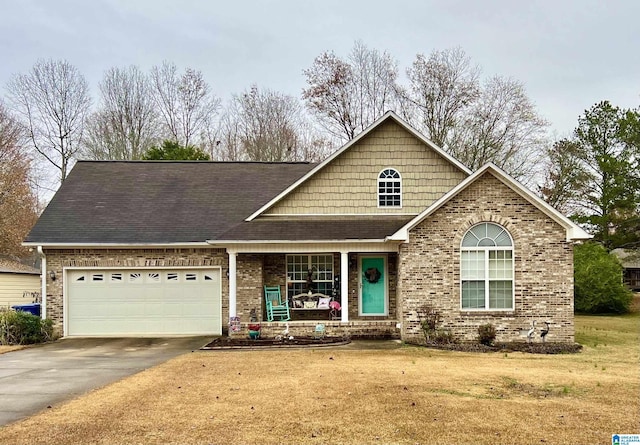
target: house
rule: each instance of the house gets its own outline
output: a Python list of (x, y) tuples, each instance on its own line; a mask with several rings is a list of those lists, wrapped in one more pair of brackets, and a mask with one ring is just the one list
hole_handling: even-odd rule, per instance
[(5, 256), (0, 256), (0, 309), (8, 309), (15, 305), (20, 305), (29, 304), (39, 299), (41, 283), (40, 274), (40, 270), (25, 264), (17, 259)]
[(285, 323), (265, 321), (264, 286), (279, 287), (291, 306), (307, 292), (334, 297), (342, 309), (331, 318), (312, 301), (291, 311), (290, 332), (294, 335), (310, 334), (320, 319), (329, 333), (362, 336), (392, 335), (410, 342), (421, 341), (420, 311), (428, 305), (442, 316), (442, 327), (461, 339), (475, 339), (480, 324), (491, 323), (496, 327), (499, 341), (520, 340), (533, 320), (551, 322), (551, 341), (572, 342), (574, 338), (573, 309), (573, 242), (590, 236), (492, 163), (473, 173), (390, 111), (321, 163), (191, 162), (78, 162), (24, 242), (41, 252), (46, 291), (42, 310), (66, 336), (119, 336), (234, 333), (238, 324), (244, 336), (252, 312), (262, 321), (263, 332), (279, 333)]
[(620, 261), (623, 268), (623, 279), (626, 286), (630, 289), (636, 291), (640, 291), (640, 251), (631, 249), (618, 248), (611, 251)]

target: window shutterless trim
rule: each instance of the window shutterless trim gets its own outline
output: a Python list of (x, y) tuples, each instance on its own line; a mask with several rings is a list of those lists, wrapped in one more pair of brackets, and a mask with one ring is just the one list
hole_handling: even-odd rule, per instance
[[(377, 207), (387, 209), (391, 208), (396, 209), (401, 209), (403, 204), (402, 199), (402, 177), (399, 171), (392, 167), (386, 167), (380, 171), (377, 178)], [(391, 199), (391, 204), (381, 204), (381, 198)], [(392, 183), (390, 193), (387, 188), (390, 181)], [(381, 183), (384, 190), (384, 192), (381, 192)], [(398, 192), (394, 191), (397, 186)], [(397, 206), (395, 203), (397, 197)]]
[[(515, 260), (513, 239), (508, 231), (500, 225), (493, 223), (483, 222), (473, 226), (467, 230), (461, 240), (460, 257), (460, 310), (466, 312), (511, 312), (515, 310)], [(490, 252), (495, 251), (511, 251), (511, 278), (507, 279), (490, 278)], [(463, 282), (480, 281), (484, 283), (484, 307), (479, 308), (463, 307)], [(490, 291), (490, 282), (507, 281), (511, 282), (511, 306), (507, 308), (494, 308), (490, 307), (491, 298)], [(464, 268), (463, 256), (464, 252), (483, 252), (483, 259), (484, 277), (475, 279), (464, 279)], [(493, 237), (487, 236), (480, 238), (477, 235), (477, 230), (482, 225), (489, 226), (493, 226), (500, 229)], [(503, 233), (509, 236), (510, 246), (498, 246), (478, 245), (485, 240), (492, 240), (502, 239)], [(477, 241), (475, 246), (468, 245), (463, 247), (462, 245), (469, 232), (473, 233)], [(489, 231), (485, 227), (485, 234)]]

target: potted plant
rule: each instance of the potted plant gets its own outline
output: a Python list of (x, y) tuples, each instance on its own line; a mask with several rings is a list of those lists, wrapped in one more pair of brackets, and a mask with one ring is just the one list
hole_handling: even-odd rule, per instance
[(259, 338), (260, 336), (261, 324), (257, 320), (256, 312), (255, 308), (250, 310), (250, 323), (248, 324), (249, 338), (255, 340)]

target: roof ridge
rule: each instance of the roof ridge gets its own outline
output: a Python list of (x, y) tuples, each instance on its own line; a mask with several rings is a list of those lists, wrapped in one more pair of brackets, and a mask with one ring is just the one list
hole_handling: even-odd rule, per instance
[(190, 160), (97, 160), (84, 159), (76, 161), (79, 163), (113, 163), (128, 164), (126, 163), (134, 164), (141, 163), (139, 164), (148, 163), (164, 163), (168, 164), (173, 163), (198, 164), (258, 164), (273, 165), (271, 164), (284, 165), (288, 164), (297, 165), (307, 165), (316, 164), (319, 162), (305, 161), (234, 161)]

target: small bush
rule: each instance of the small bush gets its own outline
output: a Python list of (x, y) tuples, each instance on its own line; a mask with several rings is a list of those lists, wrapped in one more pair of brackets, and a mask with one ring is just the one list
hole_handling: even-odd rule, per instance
[(43, 320), (39, 317), (29, 313), (21, 311), (5, 311), (0, 313), (0, 344), (7, 345), (18, 345), (39, 343), (53, 340), (53, 322), (49, 319)]
[(427, 342), (428, 343), (434, 340), (435, 334), (436, 336), (437, 326), (441, 322), (441, 317), (438, 311), (429, 305), (425, 305), (420, 307), (418, 311), (418, 315), (420, 319), (420, 325), (423, 333)]
[(489, 324), (485, 324), (478, 327), (478, 339), (479, 343), (483, 345), (490, 346), (494, 343), (496, 336), (496, 331), (493, 325)]
[(436, 329), (435, 333), (433, 334), (432, 339), (433, 343), (441, 345), (448, 345), (457, 344), (458, 341), (450, 330), (439, 328), (441, 329)]

